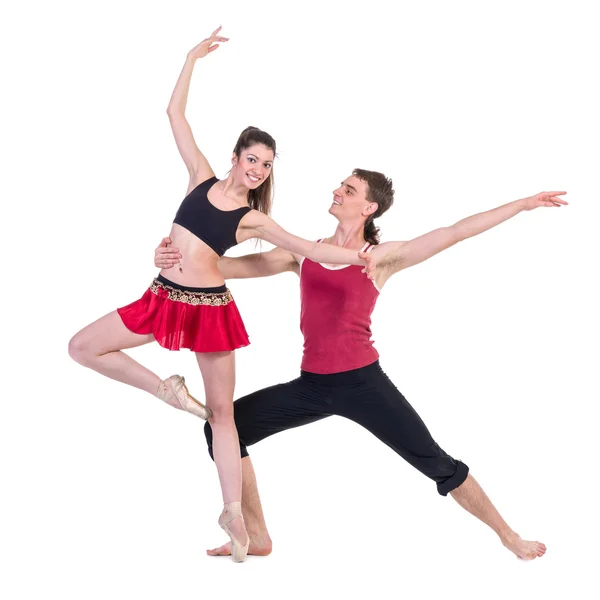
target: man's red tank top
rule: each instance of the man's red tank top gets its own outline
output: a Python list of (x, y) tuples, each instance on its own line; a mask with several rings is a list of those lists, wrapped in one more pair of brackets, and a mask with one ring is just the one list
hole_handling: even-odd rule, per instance
[[(327, 374), (341, 372), (360, 368), (376, 361), (379, 356), (371, 339), (371, 316), (380, 292), (365, 274), (361, 273), (362, 267), (354, 265), (324, 265), (305, 258), (300, 262), (301, 316), (300, 327), (304, 337), (304, 350), (301, 369), (315, 374)], [(362, 251), (368, 251), (370, 244), (366, 244)]]

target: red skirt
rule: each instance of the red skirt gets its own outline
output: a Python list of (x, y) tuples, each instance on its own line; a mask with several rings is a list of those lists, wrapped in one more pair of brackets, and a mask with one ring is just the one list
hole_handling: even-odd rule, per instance
[(195, 352), (210, 352), (229, 351), (249, 345), (249, 339), (239, 312), (229, 290), (225, 288), (208, 288), (198, 292), (199, 288), (184, 288), (159, 275), (139, 300), (117, 310), (125, 325), (132, 332), (145, 335), (152, 334), (160, 345), (170, 350), (189, 349)]

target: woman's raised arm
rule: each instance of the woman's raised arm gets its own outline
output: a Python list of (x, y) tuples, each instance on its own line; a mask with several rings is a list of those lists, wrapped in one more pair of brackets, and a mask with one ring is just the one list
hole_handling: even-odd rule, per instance
[(191, 78), (196, 60), (205, 56), (219, 47), (219, 42), (226, 42), (228, 38), (218, 36), (221, 26), (210, 35), (210, 37), (204, 40), (189, 52), (167, 108), (167, 112), (178, 149), (190, 174), (190, 178), (196, 181), (203, 181), (215, 175), (207, 160), (198, 147), (195, 140), (190, 126), (185, 116), (188, 95)]

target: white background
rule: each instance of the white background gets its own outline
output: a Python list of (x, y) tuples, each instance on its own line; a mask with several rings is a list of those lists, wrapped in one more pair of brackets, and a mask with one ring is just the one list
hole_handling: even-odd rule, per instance
[[(314, 598), (343, 597), (462, 598), (599, 597), (592, 573), (598, 557), (597, 479), (598, 257), (599, 94), (596, 85), (600, 45), (591, 2), (183, 2), (34, 2), (9, 5), (2, 14), (2, 219), (4, 240), (2, 456), (1, 589), (2, 598)], [(383, 367), (416, 408), (443, 449), (466, 462), (505, 518), (522, 537), (546, 542), (548, 555), (529, 564), (516, 560), (486, 527), (436, 492), (436, 486), (355, 424), (335, 418), (270, 438), (251, 449), (274, 546), (273, 556), (238, 565), (203, 553), (225, 540), (216, 522), (222, 504), (215, 470), (206, 452), (201, 423), (132, 388), (125, 387), (78, 366), (67, 355), (68, 338), (90, 321), (141, 296), (154, 274), (152, 251), (168, 229), (188, 182), (164, 112), (187, 51), (220, 24), (231, 41), (196, 66), (187, 112), (197, 140), (218, 176), (226, 174), (236, 137), (249, 123), (269, 131), (277, 140), (275, 219), (290, 231), (311, 239), (332, 234), (336, 221), (327, 213), (333, 188), (356, 167), (383, 171), (395, 181), (396, 205), (380, 222), (384, 240), (407, 239), (466, 216), (542, 190), (568, 190), (569, 207), (529, 212), (395, 277), (385, 288), (374, 315), (373, 333)], [(298, 329), (299, 297), (296, 277), (288, 274), (269, 280), (229, 282), (253, 342), (238, 353), (237, 396), (297, 376), (303, 343)], [(193, 355), (147, 346), (131, 354), (164, 377), (181, 371), (194, 391), (203, 389)], [(230, 254), (255, 251), (251, 242)]]

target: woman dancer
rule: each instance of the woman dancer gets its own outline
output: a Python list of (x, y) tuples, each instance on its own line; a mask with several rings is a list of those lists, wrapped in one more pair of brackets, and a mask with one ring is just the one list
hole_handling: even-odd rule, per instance
[[(70, 356), (79, 363), (111, 378), (149, 392), (176, 408), (185, 410), (210, 421), (214, 438), (214, 455), (225, 505), (218, 522), (232, 540), (232, 559), (237, 562), (245, 560), (249, 542), (241, 511), (241, 469), (238, 437), (233, 418), (234, 368), (234, 350), (249, 343), (247, 333), (232, 297), (217, 266), (217, 262), (227, 249), (250, 238), (259, 238), (319, 262), (363, 265), (369, 261), (369, 270), (374, 269), (377, 258), (372, 252), (364, 263), (355, 251), (307, 241), (289, 234), (269, 218), (273, 177), (272, 172), (276, 148), (274, 138), (253, 126), (243, 131), (234, 148), (231, 170), (226, 180), (217, 180), (208, 162), (195, 143), (185, 112), (190, 82), (195, 62), (215, 50), (229, 38), (219, 37), (220, 28), (189, 52), (168, 107), (168, 114), (178, 149), (188, 169), (190, 177), (187, 194), (176, 215), (170, 236), (183, 255), (177, 267), (167, 280), (161, 271), (141, 299), (106, 315), (83, 329), (72, 338), (69, 347)], [(187, 348), (195, 352), (205, 386), (206, 406), (190, 395), (182, 377), (175, 375), (163, 380), (121, 351), (152, 342), (172, 350)]]

